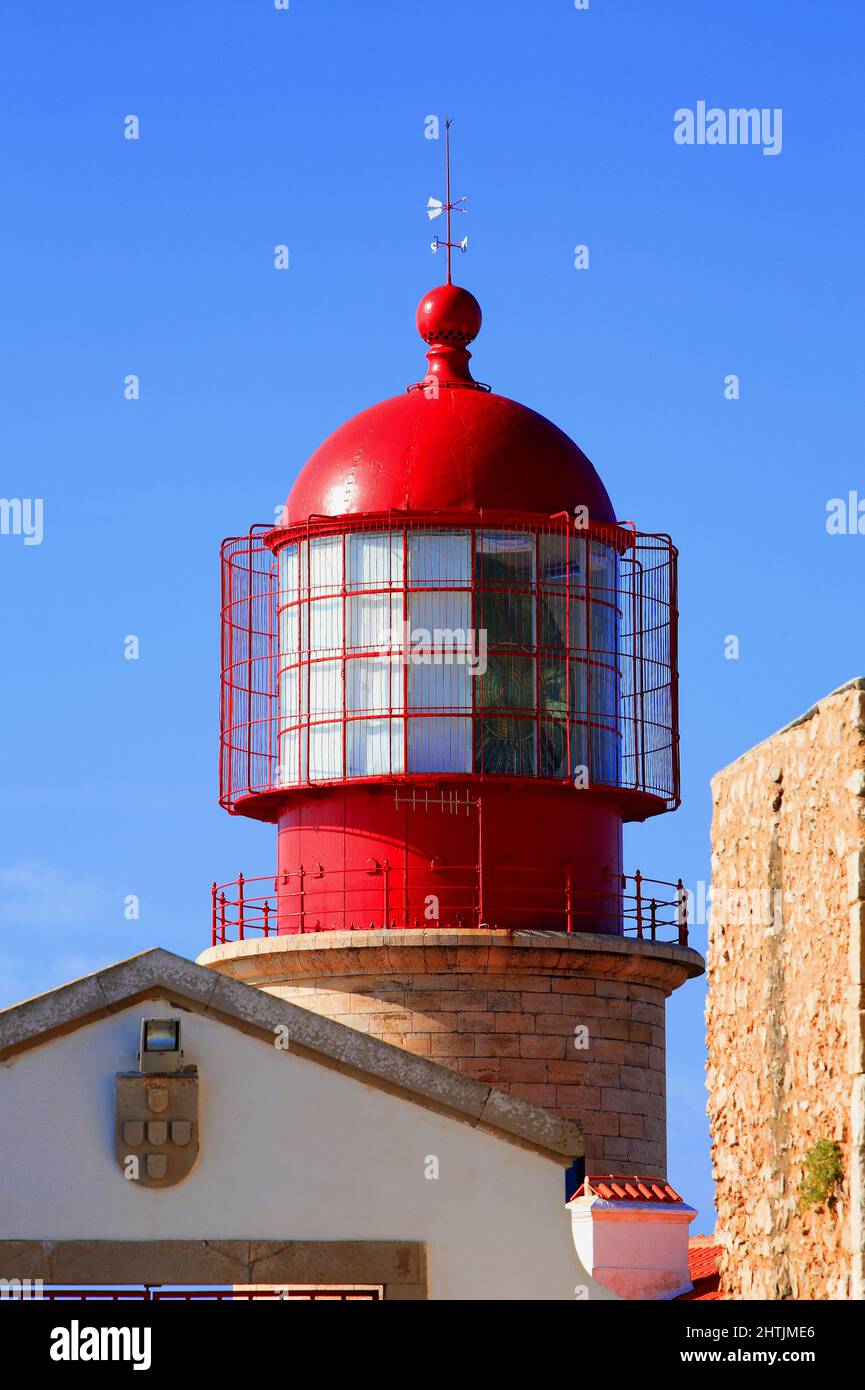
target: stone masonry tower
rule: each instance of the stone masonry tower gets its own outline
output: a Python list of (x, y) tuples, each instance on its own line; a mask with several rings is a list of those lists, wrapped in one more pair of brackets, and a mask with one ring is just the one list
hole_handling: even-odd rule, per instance
[(828, 695), (798, 719), (741, 756), (713, 778), (713, 852), (707, 1017), (709, 1110), (720, 1236), (725, 1248), (721, 1271), (726, 1296), (758, 1300), (865, 1298), (865, 679), (858, 677)]

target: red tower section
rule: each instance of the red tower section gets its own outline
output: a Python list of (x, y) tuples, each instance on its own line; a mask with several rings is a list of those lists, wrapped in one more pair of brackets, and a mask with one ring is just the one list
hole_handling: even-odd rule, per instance
[(278, 931), (483, 924), (619, 933), (624, 929), (625, 898), (621, 846), (621, 823), (672, 808), (678, 801), (675, 665), (675, 551), (666, 536), (643, 536), (617, 522), (606, 490), (583, 451), (544, 417), (479, 385), (470, 375), (468, 345), (480, 330), (481, 309), (469, 291), (445, 284), (423, 298), (416, 314), (430, 369), (423, 383), (350, 419), (315, 452), (292, 489), (281, 526), (226, 543), (222, 798), (228, 809), (279, 823)]
[[(568, 975), (612, 981), (604, 1001), (625, 990), (635, 1031), (648, 988), (663, 1024), (663, 997), (702, 964), (688, 949), (682, 887), (624, 873), (621, 825), (675, 808), (679, 798), (676, 650), (676, 552), (668, 536), (643, 534), (620, 520), (590, 459), (549, 420), (472, 379), (469, 347), (481, 329), (481, 307), (468, 291), (448, 283), (424, 296), (416, 314), (429, 365), (423, 380), (351, 419), (328, 438), (303, 467), (276, 527), (258, 527), (223, 544), (221, 802), (228, 810), (278, 825), (278, 866), (273, 879), (214, 888), (211, 964), (467, 1071), (574, 1114), (588, 1061), (566, 1056), (565, 1027), (543, 1048), (525, 997), (517, 1016), (506, 977), (490, 995), (471, 986), (477, 974), (530, 972), (539, 992), (566, 993)], [(663, 1173), (663, 1109), (626, 1134), (596, 1091), (608, 1159), (627, 1154)], [(477, 1029), (497, 1036), (495, 1015), (520, 1017), (503, 1045), (463, 1039), (463, 1010), (446, 1008), (441, 959), (423, 953), (449, 932), (451, 985), (485, 1001)], [(663, 1051), (643, 1041), (648, 1089), (663, 1092)], [(399, 1033), (383, 1021), (395, 999), (382, 979), (395, 971), (404, 975)], [(417, 980), (439, 980), (419, 1004)], [(433, 1041), (440, 1031), (455, 1034), (448, 1051)], [(380, 1027), (369, 995), (382, 1001)]]

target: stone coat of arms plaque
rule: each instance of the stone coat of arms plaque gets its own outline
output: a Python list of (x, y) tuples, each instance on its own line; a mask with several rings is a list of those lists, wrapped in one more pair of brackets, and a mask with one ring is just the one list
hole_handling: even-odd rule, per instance
[(115, 1154), (121, 1170), (128, 1179), (148, 1188), (163, 1188), (175, 1185), (188, 1176), (195, 1164), (199, 1150), (198, 1095), (198, 1075), (196, 1067), (189, 1067), (173, 1074), (117, 1073), (115, 1092)]

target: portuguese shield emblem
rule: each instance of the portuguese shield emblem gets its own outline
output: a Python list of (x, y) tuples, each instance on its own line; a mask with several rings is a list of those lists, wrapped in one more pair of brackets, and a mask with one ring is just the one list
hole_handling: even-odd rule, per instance
[(126, 1179), (150, 1188), (163, 1188), (175, 1185), (189, 1175), (197, 1159), (199, 1148), (198, 1102), (198, 1077), (196, 1068), (187, 1068), (179, 1073), (168, 1075), (120, 1073), (116, 1076), (115, 1103), (115, 1156)]

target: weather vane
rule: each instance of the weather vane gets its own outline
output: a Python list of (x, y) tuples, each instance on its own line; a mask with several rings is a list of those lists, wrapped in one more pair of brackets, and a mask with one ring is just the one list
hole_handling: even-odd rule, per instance
[(463, 205), (466, 200), (465, 196), (451, 201), (450, 160), (450, 144), (449, 133), (452, 122), (450, 118), (445, 118), (446, 134), (446, 198), (444, 202), (433, 197), (428, 198), (427, 211), (429, 219), (433, 220), (445, 212), (447, 219), (446, 240), (442, 240), (436, 235), (431, 244), (431, 249), (435, 254), (441, 246), (447, 248), (447, 283), (452, 284), (451, 261), (452, 249), (458, 249), (463, 252), (467, 251), (468, 236), (460, 242), (454, 242), (451, 238), (451, 216), (454, 211), (464, 213), (468, 210)]

